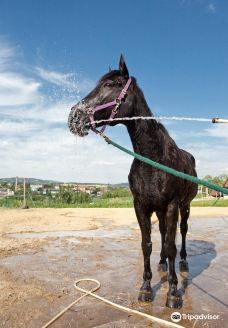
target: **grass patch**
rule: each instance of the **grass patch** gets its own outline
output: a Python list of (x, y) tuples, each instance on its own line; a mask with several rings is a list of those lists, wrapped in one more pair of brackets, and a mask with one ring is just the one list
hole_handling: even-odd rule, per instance
[(228, 199), (221, 199), (222, 198), (218, 199), (202, 200), (193, 200), (191, 204), (191, 206), (196, 207), (207, 207), (211, 206), (218, 207), (228, 207)]
[[(57, 202), (53, 200), (45, 199), (43, 201), (37, 200), (39, 201), (32, 201), (29, 199), (27, 199), (27, 205), (31, 208), (129, 208), (133, 207), (133, 198), (131, 197), (115, 197), (113, 198), (93, 198), (86, 202), (72, 203)], [(12, 197), (8, 197), (7, 200), (5, 199), (0, 200), (0, 207), (11, 208), (20, 208), (22, 204), (22, 200), (19, 200)]]
[[(30, 208), (133, 208), (133, 197), (114, 197), (112, 198), (93, 198), (86, 202), (74, 203), (57, 202), (57, 201), (45, 199), (41, 200), (37, 200), (32, 202), (31, 199), (27, 199), (27, 203)], [(196, 199), (192, 201), (191, 206), (196, 207), (207, 207), (211, 206), (216, 207), (228, 207), (228, 199), (220, 199), (200, 200), (196, 198)], [(15, 208), (20, 208), (23, 200), (16, 199), (10, 196), (7, 200), (1, 199), (0, 202), (0, 207)]]

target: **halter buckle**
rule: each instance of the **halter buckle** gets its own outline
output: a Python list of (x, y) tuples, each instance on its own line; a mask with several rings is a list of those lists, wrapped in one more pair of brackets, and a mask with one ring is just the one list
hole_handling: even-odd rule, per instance
[(121, 99), (117, 98), (116, 100), (116, 104), (113, 110), (111, 111), (115, 113), (116, 113), (122, 102)]
[(93, 115), (94, 113), (94, 109), (93, 108), (89, 108), (87, 112), (89, 115)]

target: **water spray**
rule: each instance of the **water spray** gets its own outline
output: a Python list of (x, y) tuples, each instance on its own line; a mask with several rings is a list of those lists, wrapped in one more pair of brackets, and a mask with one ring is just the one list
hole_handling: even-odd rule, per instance
[(135, 116), (133, 117), (127, 117), (111, 118), (107, 119), (95, 120), (91, 122), (84, 124), (89, 126), (92, 123), (96, 124), (105, 123), (116, 121), (123, 121), (142, 120), (156, 120), (160, 121), (165, 120), (172, 121), (194, 121), (199, 122), (224, 123), (228, 123), (228, 119), (216, 118), (211, 119), (209, 118), (205, 118), (185, 117), (181, 117), (171, 116), (173, 117), (167, 116), (157, 116), (159, 117), (153, 116)]

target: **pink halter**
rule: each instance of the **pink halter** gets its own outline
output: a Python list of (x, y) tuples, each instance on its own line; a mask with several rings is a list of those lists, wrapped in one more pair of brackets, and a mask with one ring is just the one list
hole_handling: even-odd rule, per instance
[(99, 111), (106, 108), (113, 107), (114, 107), (111, 112), (111, 114), (109, 118), (111, 120), (116, 116), (118, 108), (119, 108), (126, 94), (132, 80), (129, 78), (125, 86), (122, 90), (120, 94), (114, 101), (97, 106), (94, 108), (90, 108), (89, 111), (89, 116), (92, 128), (93, 131), (98, 134), (98, 133), (102, 134), (104, 131), (107, 125), (107, 124), (104, 125), (101, 129), (101, 130), (96, 129), (96, 126), (94, 122), (94, 116), (95, 112)]

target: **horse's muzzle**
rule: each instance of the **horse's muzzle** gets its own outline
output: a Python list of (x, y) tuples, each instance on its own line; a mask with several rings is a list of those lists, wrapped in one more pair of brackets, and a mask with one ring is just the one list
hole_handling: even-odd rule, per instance
[(90, 127), (90, 122), (89, 117), (85, 110), (81, 108), (76, 105), (77, 106), (72, 107), (68, 119), (68, 126), (70, 130), (72, 133), (81, 137), (88, 135)]

